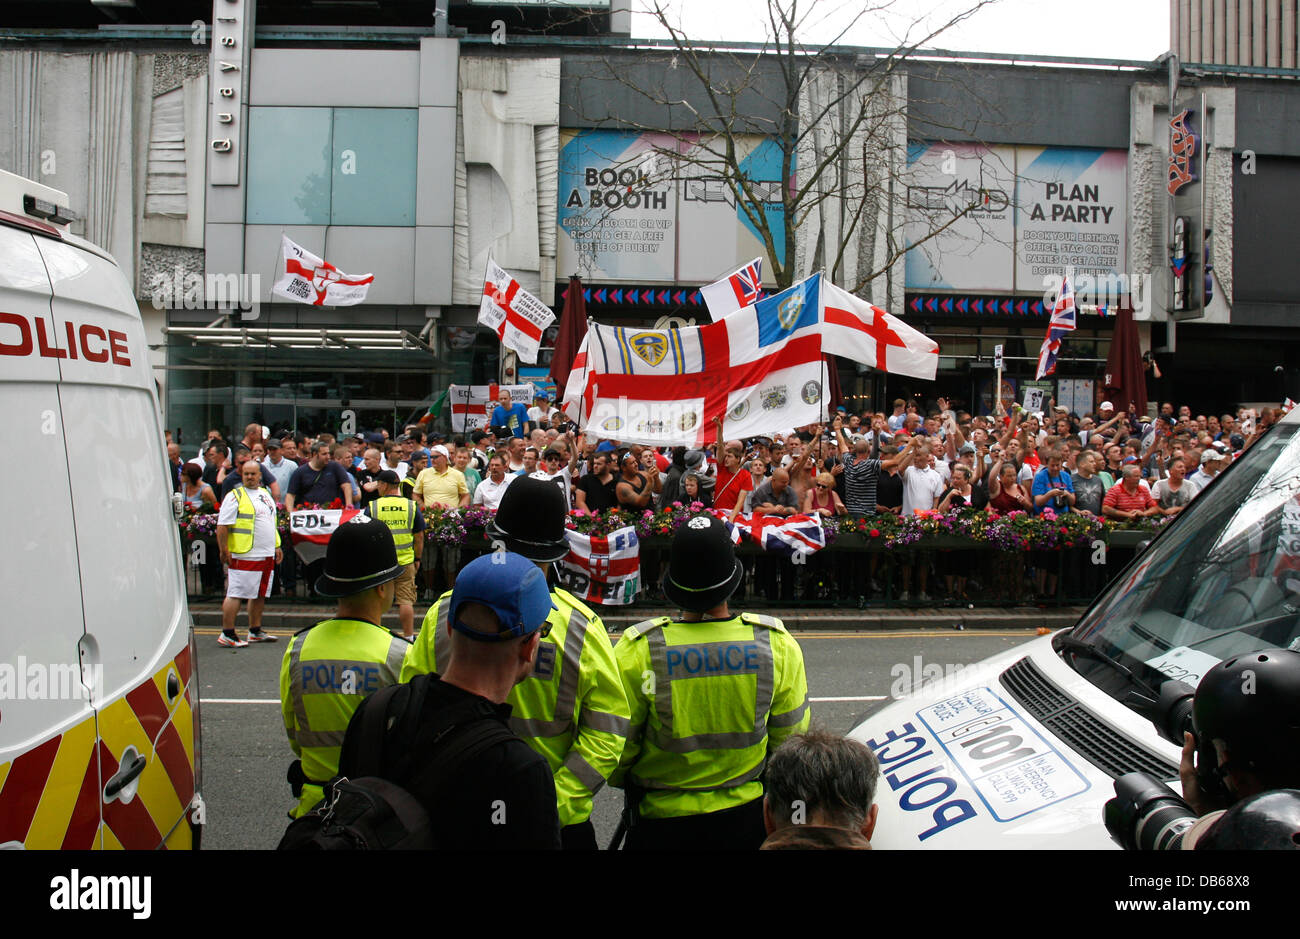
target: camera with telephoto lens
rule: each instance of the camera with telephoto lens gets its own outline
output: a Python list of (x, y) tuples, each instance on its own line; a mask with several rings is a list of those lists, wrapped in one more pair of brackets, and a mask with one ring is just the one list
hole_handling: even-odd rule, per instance
[(1133, 772), (1119, 777), (1114, 784), (1116, 796), (1106, 802), (1103, 808), (1103, 820), (1110, 837), (1125, 850), (1180, 850), (1184, 836), (1197, 820), (1198, 815), (1187, 802), (1157, 778), (1147, 773)]

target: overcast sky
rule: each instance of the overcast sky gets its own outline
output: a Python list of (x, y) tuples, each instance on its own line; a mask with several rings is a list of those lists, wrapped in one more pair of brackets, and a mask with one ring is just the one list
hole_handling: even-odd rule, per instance
[[(952, 50), (1150, 61), (1169, 49), (1169, 0), (995, 0), (923, 45)], [(837, 42), (850, 45), (895, 47), (905, 39), (914, 42), (978, 4), (981, 0), (798, 0), (798, 14), (805, 26), (797, 33), (803, 43)], [(771, 31), (766, 19), (769, 2), (788, 7), (793, 0), (632, 0), (633, 11), (643, 10), (656, 1), (668, 9), (671, 21), (693, 39), (760, 41)], [(663, 37), (667, 34), (651, 15), (635, 13), (632, 36), (639, 38)]]

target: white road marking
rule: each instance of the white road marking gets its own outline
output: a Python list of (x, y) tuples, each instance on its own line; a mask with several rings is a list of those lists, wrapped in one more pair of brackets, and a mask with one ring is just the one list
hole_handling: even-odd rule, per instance
[(278, 704), (281, 702), (277, 699), (238, 699), (212, 698), (200, 697), (201, 704)]
[(889, 696), (883, 695), (869, 695), (865, 696), (842, 696), (820, 697), (811, 697), (809, 702), (818, 703), (862, 702), (887, 700)]

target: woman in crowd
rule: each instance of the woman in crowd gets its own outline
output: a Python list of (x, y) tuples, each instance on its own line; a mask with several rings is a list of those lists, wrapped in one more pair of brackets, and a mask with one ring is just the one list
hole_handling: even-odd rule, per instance
[(185, 506), (193, 511), (203, 511), (206, 504), (212, 512), (217, 509), (217, 501), (212, 487), (201, 481), (202, 469), (195, 463), (186, 463), (182, 469), (183, 482), (182, 491)]
[[(966, 584), (969, 572), (970, 558), (968, 551), (951, 551), (943, 550), (938, 553), (937, 567), (944, 580), (949, 605), (954, 604), (959, 600), (963, 603), (969, 603), (970, 599), (966, 593)], [(970, 468), (959, 462), (952, 467), (950, 485), (941, 498), (938, 509), (942, 514), (973, 506), (974, 494)]]
[[(1017, 479), (1018, 471), (1013, 461), (999, 460), (990, 471), (989, 493), (990, 497), (989, 508), (1001, 515), (1016, 511), (1029, 512), (1033, 504), (1030, 496)], [(1025, 562), (1024, 552), (1018, 549), (1003, 553), (996, 563), (995, 572), (996, 594), (994, 602), (999, 605), (1004, 603), (1014, 605), (1022, 602)]]
[(807, 490), (802, 501), (802, 513), (810, 516), (829, 517), (846, 515), (848, 510), (835, 490), (834, 477), (828, 472), (822, 472), (817, 475), (814, 487)]

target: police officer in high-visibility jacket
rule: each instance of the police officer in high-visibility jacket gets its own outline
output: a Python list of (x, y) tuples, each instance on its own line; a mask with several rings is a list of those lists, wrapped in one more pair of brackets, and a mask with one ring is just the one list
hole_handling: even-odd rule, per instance
[(802, 649), (777, 618), (729, 611), (728, 600), (744, 576), (724, 523), (708, 515), (691, 517), (674, 538), (662, 589), (669, 601), (686, 613), (679, 623), (666, 616), (638, 624), (625, 632), (614, 650), (631, 709), (631, 727), (618, 771), (610, 782), (627, 790), (625, 817), (628, 850), (757, 849), (765, 839), (762, 774), (769, 752), (791, 735), (804, 732), (811, 722)]
[(394, 599), (394, 583), (402, 572), (390, 530), (384, 523), (361, 513), (341, 524), (329, 539), (323, 574), (315, 585), (319, 595), (338, 598), (337, 616), (296, 633), (286, 651), (280, 673), (280, 692), (283, 720), (292, 750), (301, 758), (290, 767), (289, 781), (299, 802), (289, 815), (300, 818), (322, 799), (322, 786), (336, 774), (343, 738), (352, 715), (366, 695), (396, 682), (409, 642), (391, 635), (381, 624)]
[(377, 475), (379, 497), (371, 501), (364, 511), (386, 524), (392, 533), (397, 553), (398, 563), (403, 566), (403, 572), (395, 583), (395, 602), (398, 608), (399, 620), (403, 636), (410, 640), (414, 635), (414, 606), (416, 599), (415, 574), (423, 549), (425, 523), (423, 515), (413, 501), (402, 494), (401, 478), (393, 470), (382, 470)]
[[(613, 648), (601, 619), (568, 591), (552, 586), (551, 632), (541, 641), (532, 676), (513, 687), (506, 701), (513, 707), (511, 728), (548, 761), (553, 773), (565, 849), (596, 849), (595, 833), (591, 823), (592, 798), (617, 767), (627, 731), (628, 704), (614, 661)], [(566, 500), (554, 484), (521, 476), (509, 487), (487, 532), (493, 543), (527, 558), (546, 571), (569, 551), (565, 536)], [(444, 672), (450, 653), (447, 613), (451, 594), (450, 590), (430, 609), (401, 669), (402, 682), (422, 673)]]

